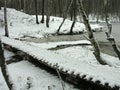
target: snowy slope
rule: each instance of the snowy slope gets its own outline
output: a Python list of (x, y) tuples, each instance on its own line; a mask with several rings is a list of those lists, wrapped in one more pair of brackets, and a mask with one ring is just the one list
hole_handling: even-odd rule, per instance
[[(85, 53), (85, 54), (80, 55), (79, 58), (75, 58), (69, 55), (70, 51), (66, 50), (65, 51), (63, 49), (64, 53), (61, 53), (60, 51), (55, 53), (55, 52), (50, 51), (40, 48), (29, 45), (19, 41), (10, 39), (5, 37), (2, 37), (2, 41), (5, 43), (10, 45), (20, 50), (22, 50), (28, 54), (41, 61), (47, 63), (52, 66), (56, 65), (57, 62), (60, 70), (62, 67), (64, 72), (65, 71), (68, 70), (68, 73), (74, 72), (75, 76), (76, 75), (80, 73), (80, 76), (87, 75), (86, 78), (87, 79), (93, 78), (92, 81), (94, 82), (98, 80), (100, 80), (103, 85), (106, 83), (110, 83), (108, 84), (112, 87), (116, 86), (120, 86), (120, 61), (116, 58), (107, 55), (103, 55), (104, 57), (107, 61), (112, 61), (111, 66), (106, 65), (102, 65), (98, 64), (98, 63), (92, 54), (92, 51), (88, 49), (80, 47), (75, 47), (78, 51), (80, 48), (79, 54), (81, 53)], [(88, 55), (86, 55), (86, 53), (84, 52), (88, 52)], [(69, 49), (69, 48), (67, 49), (72, 50), (71, 48)], [(68, 55), (64, 54), (67, 53)], [(67, 51), (69, 52), (66, 52)]]
[[(41, 23), (37, 25), (35, 20), (35, 16), (33, 15), (29, 15), (22, 12), (18, 11), (17, 10), (8, 8), (7, 10), (8, 18), (8, 25), (9, 29), (10, 37), (14, 38), (29, 37), (34, 37), (41, 38), (49, 34), (53, 34), (57, 32), (58, 27), (59, 27), (63, 19), (64, 18), (55, 17), (51, 16), (50, 21), (50, 27), (48, 28), (47, 29), (46, 24), (41, 24)], [(70, 32), (70, 28), (72, 23), (73, 22), (69, 20), (65, 20), (65, 22), (62, 27), (60, 31), (60, 33), (68, 33)], [(75, 25), (74, 29), (73, 27), (73, 32), (75, 33), (84, 32), (85, 30), (84, 24), (77, 22)], [(0, 26), (0, 34), (4, 35), (4, 10), (2, 10), (4, 9), (0, 10), (0, 21), (2, 21), (1, 25)], [(96, 30), (101, 30), (102, 26), (95, 24), (90, 26), (93, 28), (91, 29)], [(41, 20), (41, 16), (39, 16), (39, 21)]]

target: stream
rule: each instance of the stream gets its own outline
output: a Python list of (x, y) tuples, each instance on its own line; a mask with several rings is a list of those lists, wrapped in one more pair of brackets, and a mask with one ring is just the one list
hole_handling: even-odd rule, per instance
[[(74, 41), (86, 39), (87, 33), (83, 34), (77, 35), (64, 35), (52, 36), (48, 36), (50, 37), (40, 39), (34, 38), (30, 39), (32, 38), (25, 40), (28, 41), (37, 43), (52, 42), (67, 41)], [(106, 34), (105, 33), (107, 29), (106, 24), (107, 23), (100, 23), (100, 25), (102, 25), (104, 27), (102, 32), (94, 32), (94, 34), (96, 38), (96, 40), (98, 40), (101, 50), (101, 52), (106, 53), (113, 56), (117, 56), (116, 55), (113, 49), (112, 48), (111, 44), (106, 40)], [(115, 39), (118, 46), (120, 47), (120, 23), (112, 23), (112, 34)]]

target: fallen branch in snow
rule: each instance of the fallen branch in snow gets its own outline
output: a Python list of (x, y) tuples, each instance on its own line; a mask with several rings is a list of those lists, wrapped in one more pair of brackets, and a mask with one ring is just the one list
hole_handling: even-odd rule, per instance
[(56, 67), (55, 65), (57, 73), (60, 80), (61, 81), (62, 89), (65, 90), (64, 86), (65, 88), (65, 84), (64, 83), (58, 70), (58, 64), (56, 64)]
[(80, 43), (76, 44), (71, 44), (63, 45), (65, 44), (61, 45), (56, 45), (58, 46), (50, 48), (47, 50), (57, 50), (66, 48), (76, 46), (90, 46), (92, 44), (84, 43), (78, 44)]

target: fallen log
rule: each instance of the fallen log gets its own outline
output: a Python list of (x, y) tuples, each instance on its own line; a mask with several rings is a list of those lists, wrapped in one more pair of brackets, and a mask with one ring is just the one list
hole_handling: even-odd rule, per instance
[[(90, 79), (85, 78), (87, 77), (87, 75), (79, 73), (80, 74), (75, 74), (75, 73), (74, 71), (70, 72), (68, 71), (70, 70), (67, 70), (61, 67), (58, 67), (58, 69), (63, 80), (70, 83), (74, 84), (74, 85), (82, 90), (119, 90), (119, 86), (116, 86), (112, 87), (108, 84), (110, 83), (101, 84), (101, 81), (97, 80), (98, 81), (93, 81), (94, 78), (92, 77), (88, 78)], [(49, 72), (53, 74), (57, 75), (56, 68), (56, 66), (44, 59), (40, 59), (36, 57), (34, 57), (26, 52), (27, 51), (22, 51), (22, 50), (16, 47), (9, 44), (5, 43), (9, 48), (9, 50), (14, 51), (14, 52), (17, 51), (24, 53), (25, 54), (24, 58), (27, 54), (27, 60), (32, 63), (36, 66), (37, 66), (44, 69)], [(22, 56), (21, 56), (22, 58), (24, 57)]]

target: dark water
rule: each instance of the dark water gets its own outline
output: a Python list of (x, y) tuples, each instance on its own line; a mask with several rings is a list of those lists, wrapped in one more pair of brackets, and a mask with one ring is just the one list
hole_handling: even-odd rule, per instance
[[(33, 39), (35, 38), (31, 39), (27, 39), (27, 41), (36, 42), (36, 43), (51, 42), (66, 41), (73, 41), (86, 39), (85, 36), (87, 36), (87, 33), (83, 34), (77, 35), (65, 35), (55, 36), (51, 36), (46, 38), (40, 39), (35, 39), (37, 38)], [(106, 40), (106, 36), (105, 31), (106, 33), (107, 28), (105, 23), (100, 23), (100, 25), (104, 26), (104, 28), (102, 32), (94, 32), (94, 34), (100, 45), (101, 51), (108, 54), (115, 56), (116, 56), (116, 55), (113, 49), (112, 48), (111, 44)], [(113, 29), (112, 30), (112, 34), (115, 39), (118, 46), (120, 46), (120, 23), (112, 23)]]
[[(112, 34), (118, 44), (120, 45), (120, 23), (112, 23)], [(105, 23), (101, 23), (100, 25), (104, 26), (104, 28), (103, 32), (96, 32), (94, 33), (98, 41), (105, 42), (107, 42), (106, 37), (105, 31), (106, 32), (108, 30)]]
[[(86, 39), (84, 36), (84, 35), (87, 36), (87, 34), (81, 34), (79, 35), (66, 35), (52, 36), (46, 38), (38, 39), (34, 38), (36, 39), (32, 38), (34, 39), (28, 39), (26, 40), (30, 41), (38, 43), (45, 42), (50, 42), (65, 41), (73, 41), (77, 40)], [(106, 24), (104, 23), (99, 24), (103, 26), (104, 26), (103, 32), (94, 32), (94, 34), (97, 40), (101, 42), (108, 42), (106, 39), (106, 34), (105, 33), (107, 29)], [(116, 40), (116, 42), (120, 44), (120, 23), (114, 23), (112, 24), (113, 26), (112, 34)]]

